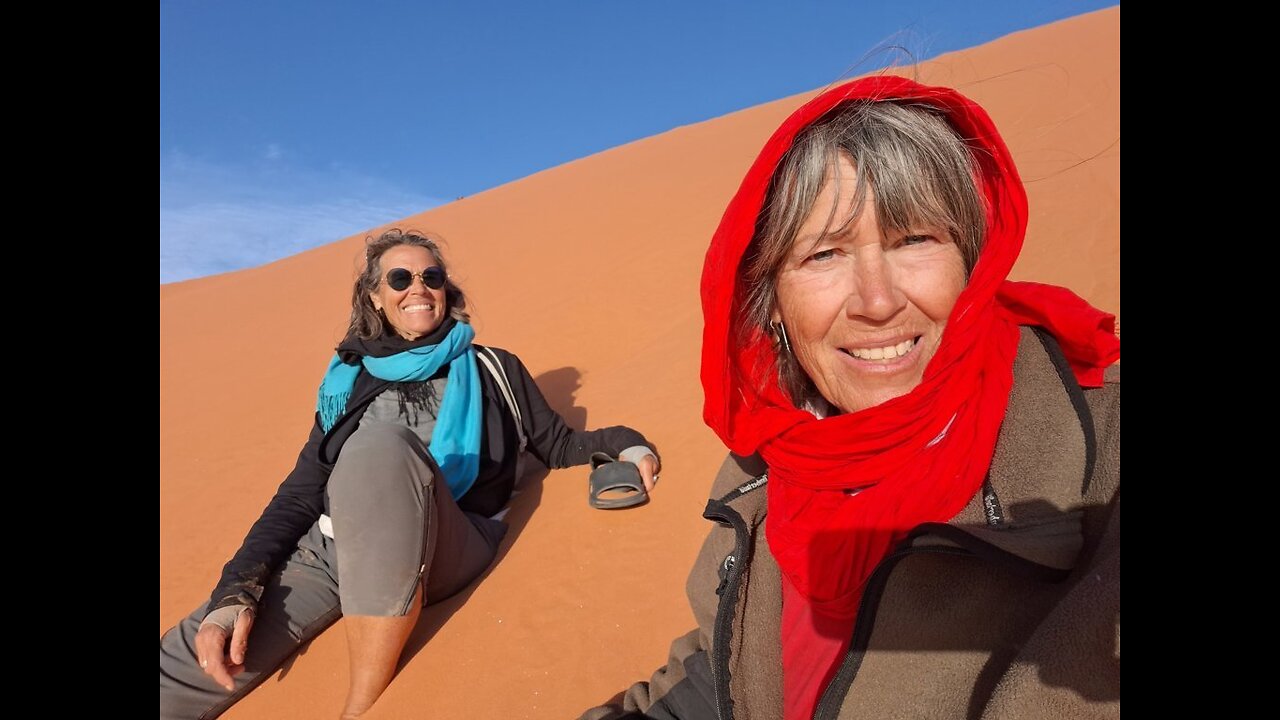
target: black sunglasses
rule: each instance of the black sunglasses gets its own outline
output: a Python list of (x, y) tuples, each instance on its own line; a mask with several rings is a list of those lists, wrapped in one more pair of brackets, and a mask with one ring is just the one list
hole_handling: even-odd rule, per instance
[(404, 268), (394, 268), (388, 271), (385, 277), (387, 285), (395, 291), (403, 291), (411, 287), (414, 276), (419, 276), (426, 287), (435, 290), (439, 289), (444, 286), (446, 279), (445, 273), (439, 266), (431, 266), (418, 273), (414, 273)]

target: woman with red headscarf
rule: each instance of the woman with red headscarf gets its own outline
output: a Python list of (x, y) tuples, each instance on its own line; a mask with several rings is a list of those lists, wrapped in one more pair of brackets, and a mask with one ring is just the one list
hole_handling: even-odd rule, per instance
[(715, 482), (705, 516), (716, 523), (689, 578), (688, 591), (700, 628), (675, 641), (668, 666), (587, 718), (993, 718), (1119, 716), (1119, 378), (1114, 320), (1062, 288), (1006, 280), (1024, 240), (1027, 198), (1010, 155), (986, 112), (956, 91), (880, 76), (835, 87), (797, 110), (770, 138), (731, 202), (708, 250), (703, 274), (705, 419), (732, 451)]

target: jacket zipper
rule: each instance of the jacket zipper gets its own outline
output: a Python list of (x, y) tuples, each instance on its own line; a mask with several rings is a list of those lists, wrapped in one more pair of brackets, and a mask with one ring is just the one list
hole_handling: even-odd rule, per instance
[(947, 546), (909, 547), (895, 551), (879, 563), (867, 582), (866, 589), (859, 603), (858, 613), (849, 649), (837, 672), (828, 683), (813, 714), (814, 720), (837, 720), (841, 706), (861, 666), (874, 622), (874, 612), (870, 611), (876, 606), (887, 585), (888, 578), (898, 561), (912, 554), (929, 553), (971, 557), (975, 555), (967, 549)]
[(710, 501), (703, 517), (735, 530), (735, 546), (733, 552), (722, 561), (726, 572), (716, 591), (719, 596), (716, 618), (713, 630), (710, 667), (714, 684), (716, 716), (718, 720), (732, 720), (733, 715), (732, 700), (729, 693), (730, 674), (728, 669), (730, 653), (729, 643), (732, 637), (732, 622), (736, 607), (742, 570), (748, 563), (745, 524), (740, 515), (720, 502)]

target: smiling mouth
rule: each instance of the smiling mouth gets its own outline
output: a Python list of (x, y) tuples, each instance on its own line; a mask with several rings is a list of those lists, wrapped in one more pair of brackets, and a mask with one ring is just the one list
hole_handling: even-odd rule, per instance
[(413, 305), (405, 306), (402, 311), (408, 313), (421, 312), (434, 312), (435, 308), (435, 304), (415, 304)]
[(840, 351), (854, 358), (865, 361), (887, 363), (894, 361), (910, 353), (921, 341), (922, 335), (914, 337), (892, 345), (868, 348), (840, 348)]

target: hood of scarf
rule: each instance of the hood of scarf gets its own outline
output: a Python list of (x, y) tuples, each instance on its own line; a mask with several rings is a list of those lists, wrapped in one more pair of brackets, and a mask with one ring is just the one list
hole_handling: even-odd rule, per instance
[[(962, 509), (976, 491), (988, 467), (1008, 399), (1021, 324), (1043, 325), (1059, 340), (1082, 385), (1100, 385), (1103, 369), (1120, 354), (1112, 317), (1096, 311), (1066, 289), (1006, 280), (1022, 246), (1027, 224), (1027, 198), (1011, 155), (984, 109), (952, 89), (922, 85), (903, 78), (884, 76), (856, 80), (828, 90), (796, 110), (767, 141), (727, 208), (706, 255), (701, 286), (704, 326), (701, 378), (705, 392), (704, 419), (734, 454), (761, 454), (770, 467), (768, 540), (784, 574), (814, 607), (848, 618), (855, 612), (861, 586), (873, 567), (909, 529), (923, 522), (946, 522)], [(751, 243), (773, 173), (798, 133), (843, 103), (857, 100), (896, 101), (936, 107), (972, 149), (987, 210), (987, 236), (976, 266), (949, 317), (940, 346), (924, 372), (921, 384), (910, 393), (864, 411), (820, 419), (794, 405), (778, 385), (771, 339), (760, 330), (743, 339), (736, 328), (744, 293), (739, 267)], [(852, 497), (842, 491), (853, 486), (869, 488)]]

